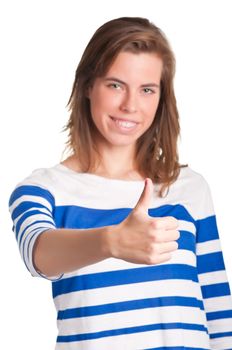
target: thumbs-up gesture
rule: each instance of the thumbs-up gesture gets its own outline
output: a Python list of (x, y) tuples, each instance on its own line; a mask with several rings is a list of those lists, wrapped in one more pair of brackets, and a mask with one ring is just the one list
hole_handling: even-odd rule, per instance
[(135, 207), (126, 219), (116, 226), (108, 236), (109, 249), (113, 257), (134, 263), (151, 265), (167, 261), (171, 258), (171, 253), (177, 249), (178, 245), (176, 241), (180, 235), (178, 230), (178, 221), (173, 217), (154, 218), (148, 215), (148, 211), (153, 191), (153, 185), (151, 179), (147, 178), (145, 181), (144, 189)]

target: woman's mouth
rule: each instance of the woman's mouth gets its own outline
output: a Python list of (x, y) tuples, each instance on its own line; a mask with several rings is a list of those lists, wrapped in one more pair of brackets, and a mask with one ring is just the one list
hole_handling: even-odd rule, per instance
[(135, 129), (138, 124), (139, 123), (130, 120), (118, 118), (112, 117), (111, 118), (116, 126), (121, 130), (125, 131), (126, 130), (131, 130)]

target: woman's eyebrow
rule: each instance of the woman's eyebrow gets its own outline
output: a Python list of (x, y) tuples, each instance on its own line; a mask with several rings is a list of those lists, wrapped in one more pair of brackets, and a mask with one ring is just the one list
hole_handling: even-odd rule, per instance
[[(103, 79), (106, 81), (114, 81), (124, 85), (128, 85), (128, 84), (120, 79), (119, 79), (115, 77), (107, 77)], [(152, 82), (144, 84), (142, 84), (141, 87), (154, 87), (159, 88), (160, 86), (159, 84)]]

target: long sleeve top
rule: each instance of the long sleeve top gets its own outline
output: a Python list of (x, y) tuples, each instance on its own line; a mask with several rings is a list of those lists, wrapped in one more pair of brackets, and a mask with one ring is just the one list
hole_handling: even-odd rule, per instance
[[(58, 335), (56, 342), (56, 350), (109, 350), (137, 349), (199, 350), (208, 349), (227, 350), (232, 349), (232, 301), (221, 250), (216, 220), (209, 187), (204, 177), (187, 167), (181, 169), (179, 176), (170, 187), (166, 196), (161, 199), (158, 195), (158, 184), (155, 188), (149, 211), (151, 217), (174, 216), (179, 222), (180, 237), (178, 249), (167, 262), (155, 265), (135, 264), (120, 259), (110, 258), (63, 275), (50, 278), (54, 303), (57, 310)], [(13, 222), (13, 228), (22, 258), (27, 268), (33, 276), (43, 276), (34, 268), (32, 256), (33, 248), (37, 238), (44, 231), (57, 228), (86, 229), (118, 224), (127, 217), (136, 204), (144, 187), (144, 181), (131, 181), (111, 179), (92, 174), (74, 172), (63, 165), (58, 164), (50, 168), (38, 169), (17, 185), (10, 197), (9, 206)]]

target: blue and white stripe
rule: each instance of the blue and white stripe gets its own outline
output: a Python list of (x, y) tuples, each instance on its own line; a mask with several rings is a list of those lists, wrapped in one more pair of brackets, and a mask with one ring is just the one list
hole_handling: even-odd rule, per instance
[[(180, 236), (178, 241), (179, 247), (168, 262), (154, 266), (130, 263), (119, 259), (110, 258), (83, 268), (76, 271), (52, 278), (52, 287), (54, 302), (57, 309), (57, 323), (59, 332), (56, 346), (57, 350), (81, 349), (102, 350), (106, 349), (189, 350), (210, 349), (225, 350), (232, 349), (232, 303), (224, 265), (210, 191), (203, 177), (188, 168), (183, 168), (178, 179), (171, 187), (166, 198), (158, 198), (156, 190), (148, 214), (154, 217), (173, 216), (179, 220)], [(38, 169), (16, 187), (11, 196), (9, 204), (16, 237), (21, 255), (28, 269), (33, 276), (42, 276), (34, 268), (32, 254), (34, 244), (38, 236), (46, 230), (58, 228), (82, 229), (117, 224), (126, 218), (137, 202), (144, 185), (142, 181), (128, 181), (108, 179), (90, 174), (78, 174), (59, 164), (49, 169)]]

